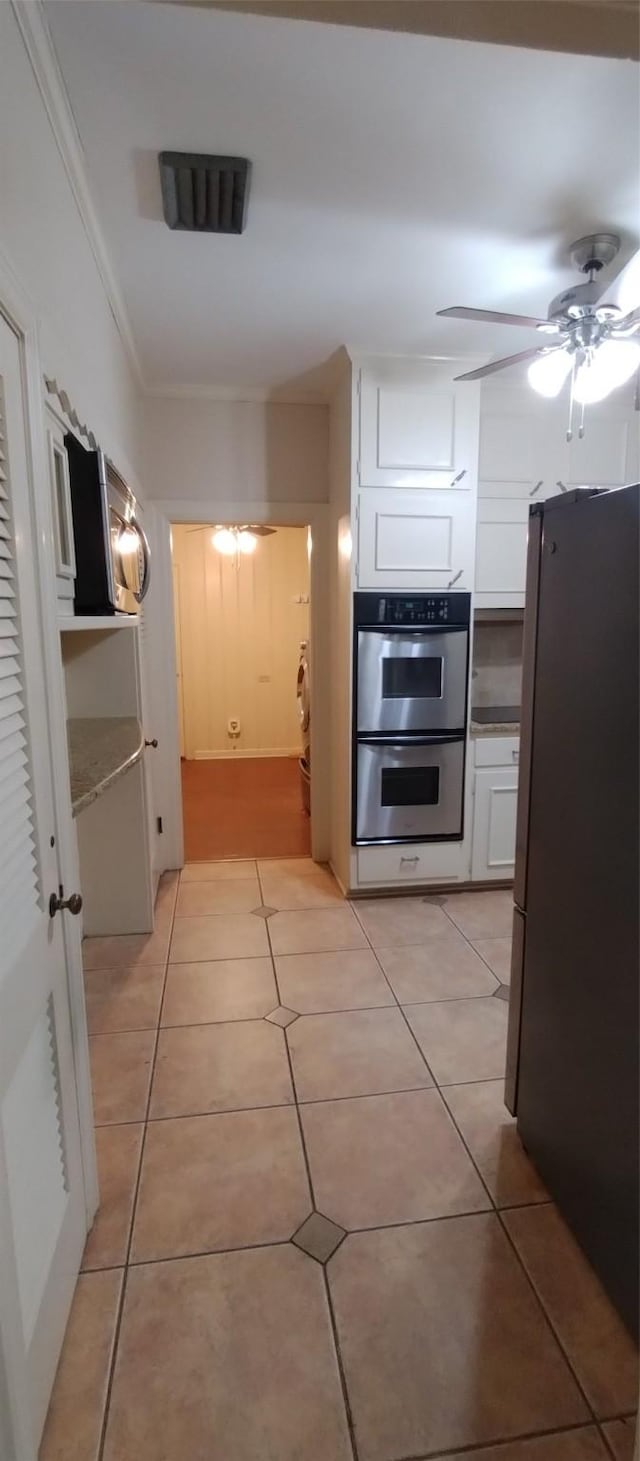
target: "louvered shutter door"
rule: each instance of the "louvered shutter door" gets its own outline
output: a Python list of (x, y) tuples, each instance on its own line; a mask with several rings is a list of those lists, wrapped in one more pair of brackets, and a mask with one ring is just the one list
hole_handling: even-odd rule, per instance
[(7, 440), (4, 388), (0, 377), (0, 921), (3, 960), (10, 961), (27, 942), (38, 916), (38, 882), (32, 807), (32, 791), (27, 732), (15, 548), (11, 506), (10, 455)]

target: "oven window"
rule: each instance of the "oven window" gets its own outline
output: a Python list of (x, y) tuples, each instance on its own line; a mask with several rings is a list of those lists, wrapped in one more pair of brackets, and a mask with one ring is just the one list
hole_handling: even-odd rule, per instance
[(384, 699), (435, 698), (442, 699), (442, 682), (443, 660), (441, 656), (404, 656), (382, 658), (382, 690)]
[(428, 767), (383, 768), (381, 772), (381, 807), (433, 806), (438, 805), (440, 769), (437, 765)]

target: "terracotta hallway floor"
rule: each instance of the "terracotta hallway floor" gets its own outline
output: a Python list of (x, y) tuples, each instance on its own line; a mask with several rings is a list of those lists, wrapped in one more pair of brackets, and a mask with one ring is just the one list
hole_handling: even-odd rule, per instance
[(310, 819), (302, 808), (298, 762), (295, 757), (181, 761), (182, 779), (185, 856), (189, 861), (243, 857), (286, 857), (307, 856), (310, 851)]
[(637, 1388), (637, 1352), (528, 1161), (502, 1101), (511, 896), (499, 891), (345, 902), (329, 873), (303, 860), (200, 863), (162, 879), (154, 936), (86, 940), (85, 962), (102, 1206), (89, 1240), (41, 1451), (41, 1461), (379, 1461), (448, 1457), (450, 1461), (631, 1461)]

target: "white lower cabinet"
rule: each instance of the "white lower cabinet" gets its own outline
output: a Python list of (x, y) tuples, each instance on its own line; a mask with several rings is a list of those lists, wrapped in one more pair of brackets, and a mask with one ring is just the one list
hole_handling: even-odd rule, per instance
[(362, 589), (386, 588), (413, 591), (432, 589), (444, 591), (451, 589), (472, 589), (475, 548), (475, 497), (468, 491), (435, 491), (431, 489), (363, 488), (359, 494), (358, 529), (358, 586)]
[(517, 767), (487, 767), (476, 768), (471, 867), (472, 882), (510, 879), (514, 874), (518, 775)]

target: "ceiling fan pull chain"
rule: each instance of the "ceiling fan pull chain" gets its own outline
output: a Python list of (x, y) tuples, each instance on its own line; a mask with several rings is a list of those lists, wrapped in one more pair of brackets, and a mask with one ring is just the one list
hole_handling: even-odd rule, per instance
[(584, 399), (581, 403), (580, 419), (578, 435), (581, 440), (584, 436), (585, 403)]
[(569, 422), (566, 437), (567, 442), (571, 442), (573, 438), (573, 424), (574, 402), (574, 388), (576, 368), (576, 357), (574, 353), (570, 381), (569, 410)]

